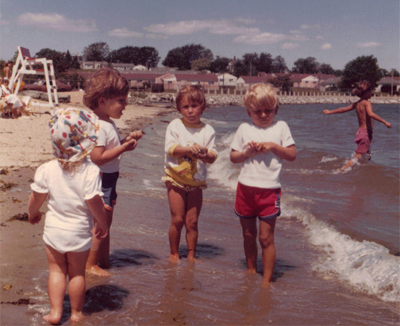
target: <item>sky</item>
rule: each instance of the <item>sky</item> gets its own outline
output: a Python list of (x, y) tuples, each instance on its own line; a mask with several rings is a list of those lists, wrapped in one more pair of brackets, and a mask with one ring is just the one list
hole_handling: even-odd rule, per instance
[(320, 64), (329, 64), (335, 69), (344, 69), (346, 64), (360, 56), (372, 55), (377, 58), (379, 67), (389, 71), (393, 68), (400, 72), (400, 0), (217, 0), (33, 0), (0, 0), (0, 59), (7, 60), (12, 58), (18, 46), (27, 47), (33, 56), (44, 47), (63, 52), (69, 50), (72, 55), (82, 54), (85, 47), (98, 42), (106, 42), (112, 51), (125, 46), (150, 46), (157, 50), (161, 59), (158, 65), (162, 68), (162, 62), (170, 50), (189, 44), (200, 44), (212, 51), (214, 57), (240, 58), (247, 53), (268, 53), (275, 57), (279, 55), (283, 57), (289, 69), (293, 68), (294, 62), (300, 58), (314, 57)]

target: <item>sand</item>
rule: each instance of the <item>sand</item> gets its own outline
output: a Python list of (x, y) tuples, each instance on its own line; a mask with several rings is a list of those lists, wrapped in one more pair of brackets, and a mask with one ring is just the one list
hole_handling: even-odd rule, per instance
[[(42, 239), (43, 223), (32, 225), (27, 222), (27, 207), (30, 190), (36, 168), (42, 163), (52, 159), (52, 153), (48, 128), (48, 123), (50, 115), (47, 108), (41, 108), (40, 112), (28, 117), (13, 119), (0, 118), (0, 242), (1, 282), (1, 310), (0, 325), (29, 325), (29, 314), (25, 313), (36, 300), (31, 295), (34, 286), (35, 272), (42, 273), (47, 270), (47, 262)], [(135, 129), (140, 129), (151, 123), (152, 119), (169, 111), (165, 109), (132, 105), (128, 105), (121, 119), (115, 121), (122, 136)], [(67, 92), (71, 97), (70, 103), (61, 103), (61, 107), (71, 107), (85, 108), (82, 102), (83, 91)], [(43, 207), (44, 213), (47, 208)]]

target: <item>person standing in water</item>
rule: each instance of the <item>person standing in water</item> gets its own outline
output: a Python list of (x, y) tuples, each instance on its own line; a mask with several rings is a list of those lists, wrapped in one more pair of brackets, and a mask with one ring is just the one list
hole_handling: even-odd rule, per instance
[(357, 83), (355, 88), (353, 89), (352, 94), (360, 97), (360, 100), (347, 106), (333, 110), (323, 110), (324, 115), (343, 113), (351, 111), (355, 109), (357, 114), (359, 127), (356, 133), (355, 140), (357, 147), (354, 158), (349, 161), (341, 170), (344, 171), (355, 163), (365, 154), (369, 153), (371, 140), (372, 140), (373, 128), (373, 119), (383, 123), (389, 128), (392, 127), (391, 123), (387, 122), (375, 113), (374, 113), (372, 105), (369, 100), (372, 96), (373, 88), (370, 82), (366, 81), (362, 81)]

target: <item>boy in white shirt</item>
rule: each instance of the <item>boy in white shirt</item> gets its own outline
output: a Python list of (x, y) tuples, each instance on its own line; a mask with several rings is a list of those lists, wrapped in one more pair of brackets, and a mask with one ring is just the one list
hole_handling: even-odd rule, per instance
[(279, 100), (271, 85), (267, 84), (255, 84), (245, 93), (244, 104), (253, 123), (242, 123), (238, 128), (231, 146), (230, 159), (232, 163), (243, 163), (238, 179), (235, 207), (235, 212), (240, 218), (243, 233), (244, 245), (248, 273), (256, 273), (257, 265), (257, 216), (260, 221), (259, 226), (259, 240), (262, 250), (262, 257), (264, 272), (262, 285), (267, 287), (271, 284), (276, 257), (276, 251), (274, 243), (274, 232), (276, 220), (280, 213), (280, 205), (281, 187), (279, 176), (283, 160), (294, 161), (296, 157), (296, 148), (288, 126), (284, 121), (273, 121), (279, 109)]
[[(134, 150), (138, 141), (142, 136), (142, 132), (139, 130), (131, 132), (128, 136), (121, 140), (119, 134), (117, 127), (112, 119), (120, 119), (127, 104), (127, 97), (129, 90), (129, 85), (127, 80), (117, 70), (110, 68), (101, 68), (86, 82), (83, 103), (89, 108), (98, 116), (100, 124), (100, 131), (96, 146), (92, 151), (90, 156), (92, 161), (101, 168), (103, 199), (107, 214), (109, 228), (111, 227), (113, 216), (113, 209), (116, 203), (117, 196), (116, 185), (119, 175), (119, 169), (121, 156), (124, 152)], [(104, 270), (110, 267), (109, 259), (110, 247), (110, 233), (105, 239), (93, 238), (93, 243), (86, 267), (87, 271), (100, 276), (108, 276), (111, 274)]]

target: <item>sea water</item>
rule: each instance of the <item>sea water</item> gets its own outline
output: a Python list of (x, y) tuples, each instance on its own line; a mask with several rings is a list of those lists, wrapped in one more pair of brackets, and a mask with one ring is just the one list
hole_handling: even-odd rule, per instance
[[(296, 162), (284, 162), (281, 174), (282, 190), (282, 214), (277, 221), (275, 236), (277, 251), (277, 258), (271, 290), (261, 289), (262, 265), (259, 257), (257, 275), (247, 275), (240, 224), (233, 211), (235, 192), (240, 166), (229, 162), (230, 143), (239, 124), (249, 120), (244, 107), (222, 107), (209, 109), (203, 115), (203, 121), (213, 126), (216, 131), (216, 142), (219, 153), (218, 160), (209, 168), (208, 187), (204, 192), (203, 206), (199, 221), (198, 263), (187, 263), (184, 231), (181, 240), (181, 261), (177, 266), (168, 262), (169, 251), (168, 234), (170, 215), (165, 186), (160, 181), (163, 174), (163, 151), (165, 131), (168, 123), (179, 115), (172, 113), (156, 118), (153, 123), (144, 129), (145, 135), (135, 150), (124, 154), (118, 186), (119, 195), (111, 231), (111, 279), (88, 277), (85, 311), (88, 316), (84, 325), (398, 325), (400, 316), (399, 241), (399, 105), (374, 105), (374, 111), (394, 126), (390, 129), (375, 120), (374, 136), (371, 148), (371, 160), (362, 160), (343, 173), (339, 170), (352, 156), (356, 146), (353, 142), (358, 120), (354, 112), (328, 116), (322, 114), (323, 109), (335, 109), (338, 105), (290, 105), (281, 107), (276, 118), (287, 121), (296, 143), (297, 157)], [(30, 313), (48, 309), (48, 299), (45, 294), (46, 276), (44, 272), (39, 280), (37, 304), (30, 308)], [(69, 304), (67, 295), (63, 322), (67, 324)], [(32, 317), (32, 323), (38, 321), (37, 317)]]

